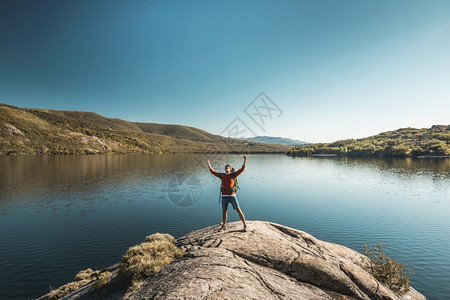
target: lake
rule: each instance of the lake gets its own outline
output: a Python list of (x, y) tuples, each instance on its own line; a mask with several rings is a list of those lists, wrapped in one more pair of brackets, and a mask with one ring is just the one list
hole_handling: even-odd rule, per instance
[[(116, 263), (129, 247), (143, 241), (147, 235), (157, 232), (165, 232), (178, 237), (197, 229), (217, 224), (221, 221), (221, 209), (219, 203), (219, 180), (210, 174), (206, 166), (207, 155), (108, 155), (86, 156), (0, 156), (0, 299), (25, 299), (38, 297), (61, 285), (71, 281), (78, 271), (87, 268), (100, 269)], [(249, 155), (246, 170), (239, 178), (238, 200), (247, 219), (272, 221), (308, 232), (319, 239), (344, 245), (360, 252), (365, 243), (389, 244), (388, 253), (400, 262), (407, 263), (413, 270), (411, 285), (430, 299), (444, 299), (450, 295), (450, 159), (358, 159), (331, 157), (294, 158), (283, 155)], [(217, 156), (211, 155), (213, 167), (220, 172), (227, 161), (237, 168), (242, 165), (242, 155)], [(229, 213), (229, 221), (240, 220), (232, 209)]]

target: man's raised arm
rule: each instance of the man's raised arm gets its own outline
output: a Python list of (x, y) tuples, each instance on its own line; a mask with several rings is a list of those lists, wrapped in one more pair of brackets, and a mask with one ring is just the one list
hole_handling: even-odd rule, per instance
[(209, 159), (206, 161), (210, 171), (213, 175), (219, 178), (220, 178), (220, 174), (213, 169), (210, 163), (210, 160)]
[(235, 172), (234, 173), (234, 174), (236, 177), (240, 175), (245, 169), (246, 166), (247, 156), (245, 155), (243, 156), (244, 160), (243, 164), (241, 168)]

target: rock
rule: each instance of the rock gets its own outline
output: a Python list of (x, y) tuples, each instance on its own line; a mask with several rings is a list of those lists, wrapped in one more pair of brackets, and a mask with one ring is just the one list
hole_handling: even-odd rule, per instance
[(217, 226), (205, 228), (191, 233), (177, 240), (177, 245), (187, 253), (183, 259), (174, 262), (144, 284), (133, 296), (132, 299), (156, 298), (167, 299), (181, 298), (186, 299), (272, 299), (276, 298), (283, 299), (426, 299), (413, 288), (404, 296), (397, 295), (364, 270), (364, 265), (368, 263), (368, 257), (346, 247), (318, 240), (307, 233), (274, 223), (254, 221), (249, 223), (248, 232), (242, 232), (240, 222), (235, 222), (228, 225), (228, 231), (218, 233)]
[(46, 154), (49, 152), (49, 148), (45, 146), (42, 146), (38, 148), (39, 152), (39, 153)]
[[(198, 230), (176, 240), (176, 245), (185, 251), (185, 256), (164, 267), (159, 273), (149, 278), (128, 299), (412, 299), (425, 299), (425, 297), (412, 288), (404, 295), (400, 296), (378, 281), (363, 268), (370, 261), (366, 256), (343, 246), (318, 240), (305, 232), (274, 223), (258, 221), (249, 221), (247, 233), (242, 231), (242, 224), (238, 222), (229, 223), (227, 231), (218, 232), (218, 225)], [(124, 293), (110, 287), (118, 279), (112, 279), (109, 289), (115, 292), (96, 291), (97, 295), (80, 292), (67, 296), (67, 299), (97, 299), (99, 293), (106, 299), (122, 299)]]
[(10, 124), (4, 124), (4, 129), (5, 127), (6, 132), (10, 133), (8, 134), (17, 135), (24, 136), (24, 133), (18, 129), (14, 126)]

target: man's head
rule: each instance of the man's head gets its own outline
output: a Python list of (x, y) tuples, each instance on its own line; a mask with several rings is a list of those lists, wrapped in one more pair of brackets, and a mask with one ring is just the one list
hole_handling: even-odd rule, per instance
[(225, 171), (227, 174), (231, 173), (232, 169), (232, 166), (230, 164), (226, 164), (225, 167)]

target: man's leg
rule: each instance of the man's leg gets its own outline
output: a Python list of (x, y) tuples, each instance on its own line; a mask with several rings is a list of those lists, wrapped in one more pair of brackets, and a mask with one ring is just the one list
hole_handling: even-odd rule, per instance
[(219, 229), (218, 232), (223, 231), (227, 229), (226, 223), (227, 221), (227, 210), (223, 210), (222, 213), (222, 221), (223, 219), (222, 225)]
[(222, 221), (222, 226), (226, 226), (227, 218), (227, 210), (223, 210), (222, 218), (223, 222)]
[(236, 210), (240, 218), (244, 225), (245, 226), (246, 226), (245, 217), (243, 213), (240, 208), (237, 208)]

